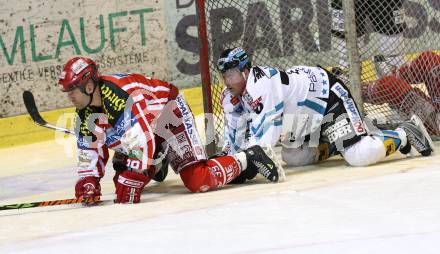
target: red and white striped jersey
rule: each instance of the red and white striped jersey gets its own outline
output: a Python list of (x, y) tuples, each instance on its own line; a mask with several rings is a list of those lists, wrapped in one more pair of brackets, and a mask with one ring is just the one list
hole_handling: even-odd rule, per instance
[(108, 159), (108, 148), (130, 155), (135, 147), (142, 147), (143, 153), (140, 170), (146, 169), (151, 163), (156, 150), (155, 136), (156, 120), (160, 116), (165, 105), (170, 99), (175, 99), (179, 91), (175, 86), (163, 81), (149, 78), (139, 74), (120, 73), (116, 74), (100, 76), (99, 88), (101, 92), (102, 107), (90, 106), (84, 109), (77, 110), (78, 120), (76, 125), (77, 143), (79, 157), (78, 172), (80, 177), (90, 176), (103, 177), (105, 165)]

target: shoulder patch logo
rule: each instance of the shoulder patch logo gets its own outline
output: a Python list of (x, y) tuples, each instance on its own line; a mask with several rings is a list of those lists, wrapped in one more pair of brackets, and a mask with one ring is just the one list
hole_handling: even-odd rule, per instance
[(264, 72), (260, 67), (256, 66), (252, 68), (254, 79), (254, 83), (258, 82), (256, 81), (258, 80), (264, 76), (265, 76), (265, 73)]

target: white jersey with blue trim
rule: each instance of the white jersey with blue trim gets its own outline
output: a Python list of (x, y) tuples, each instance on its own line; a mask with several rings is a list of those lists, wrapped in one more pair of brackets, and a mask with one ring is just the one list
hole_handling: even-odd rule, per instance
[(326, 71), (320, 67), (296, 66), (286, 70), (280, 70), (276, 68), (257, 66), (251, 68), (247, 81), (246, 88), (242, 95), (241, 100), (243, 104), (244, 111), (248, 112), (251, 120), (250, 127), (250, 136), (249, 145), (274, 146), (280, 138), (281, 134), (290, 134), (296, 140), (313, 132), (320, 126), (325, 112), (329, 95), (329, 80)]
[(223, 146), (223, 151), (229, 154), (233, 154), (247, 148), (248, 139), (249, 131), (248, 124), (249, 120), (246, 116), (248, 114), (244, 111), (243, 104), (240, 98), (235, 96), (228, 90), (224, 88), (221, 98), (221, 102), (224, 114), (224, 138), (225, 142)]

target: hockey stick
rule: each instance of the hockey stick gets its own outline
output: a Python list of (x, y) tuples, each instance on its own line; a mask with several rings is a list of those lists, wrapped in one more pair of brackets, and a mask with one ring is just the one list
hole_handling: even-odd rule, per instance
[(65, 199), (59, 200), (45, 201), (26, 203), (13, 204), (9, 205), (4, 205), (0, 206), (0, 210), (4, 210), (21, 209), (26, 208), (43, 207), (72, 204), (82, 204), (87, 205), (96, 204), (101, 202), (99, 195), (98, 197), (82, 198)]
[(23, 100), (27, 110), (33, 121), (37, 124), (43, 127), (63, 132), (69, 134), (74, 134), (76, 133), (72, 130), (52, 125), (48, 123), (41, 116), (36, 105), (33, 94), (29, 91), (24, 91), (23, 94)]

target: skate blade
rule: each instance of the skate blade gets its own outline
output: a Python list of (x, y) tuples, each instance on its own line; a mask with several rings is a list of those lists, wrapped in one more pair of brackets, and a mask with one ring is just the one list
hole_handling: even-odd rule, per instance
[(433, 154), (434, 152), (434, 144), (422, 121), (421, 120), (417, 115), (412, 115), (411, 120), (412, 121), (418, 126), (420, 127), (423, 133), (423, 134), (427, 139), (432, 152)]

